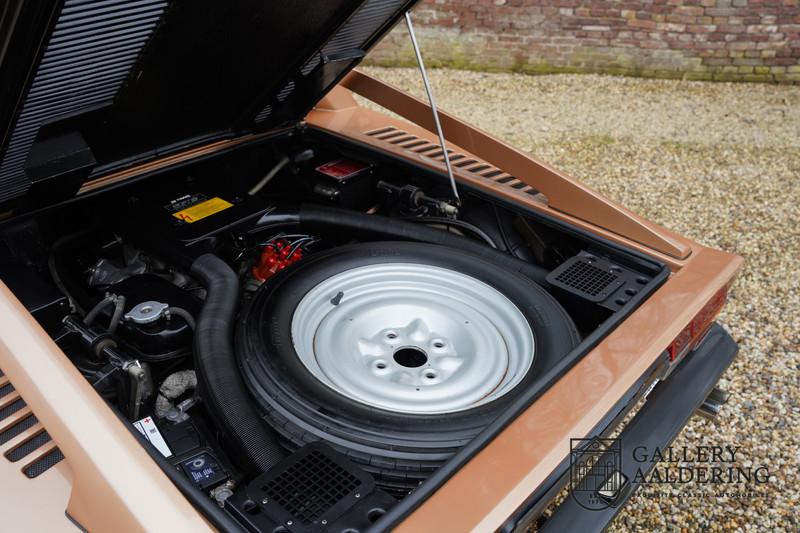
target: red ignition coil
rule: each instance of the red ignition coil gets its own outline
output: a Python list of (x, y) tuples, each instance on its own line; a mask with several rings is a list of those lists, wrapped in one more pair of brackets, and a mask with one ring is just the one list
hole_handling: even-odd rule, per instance
[(283, 239), (278, 239), (266, 245), (262, 249), (261, 254), (252, 268), (252, 275), (258, 282), (264, 282), (279, 271), (298, 261), (304, 256), (301, 247), (296, 247), (292, 252), (292, 247), (290, 243)]

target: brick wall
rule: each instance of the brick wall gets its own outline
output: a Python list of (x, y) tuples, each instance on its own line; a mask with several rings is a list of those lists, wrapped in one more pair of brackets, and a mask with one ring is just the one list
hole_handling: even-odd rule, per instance
[[(534, 73), (555, 72), (602, 72), (645, 76), (710, 80), (728, 80), (800, 83), (800, 8), (796, 0), (522, 0), (423, 0), (414, 11), (415, 26), (426, 60), (430, 65), (485, 70), (509, 70)], [(369, 62), (381, 65), (409, 65), (414, 63), (404, 24), (400, 24), (370, 55)]]

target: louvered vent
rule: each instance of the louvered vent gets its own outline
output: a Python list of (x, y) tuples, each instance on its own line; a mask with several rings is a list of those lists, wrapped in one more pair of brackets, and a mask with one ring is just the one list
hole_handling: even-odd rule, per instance
[(276, 95), (276, 99), (280, 102), (286, 99), (293, 91), (295, 87), (295, 83), (293, 81), (289, 81), (280, 92)]
[[(470, 157), (452, 150), (447, 150), (453, 169), (464, 171), (478, 177), (499, 183), (536, 197), (542, 201), (546, 201), (545, 197), (539, 191), (480, 159)], [(394, 127), (391, 126), (365, 132), (369, 136), (439, 162), (444, 162), (444, 155), (441, 146)]]
[(15, 390), (0, 370), (0, 390), (4, 390), (5, 394), (0, 399), (0, 449), (5, 458), (13, 463), (22, 462), (21, 470), (29, 478), (37, 477), (64, 459), (62, 452), (52, 443), (52, 439), (30, 410), (25, 402)]
[(303, 75), (309, 74), (321, 62), (321, 56), (331, 57), (348, 51), (359, 50), (365, 50), (368, 46), (368, 41), (388, 20), (392, 20), (394, 15), (400, 11), (407, 2), (404, 0), (371, 0), (362, 5), (356, 12), (328, 41), (323, 47), (320, 54), (316, 54), (307, 60), (301, 69)]
[(31, 184), (24, 172), (25, 161), (41, 124), (88, 107), (112, 101), (134, 65), (143, 47), (158, 23), (168, 3), (164, 0), (65, 0), (64, 4), (20, 112), (0, 167), (0, 202), (25, 194)]
[(272, 106), (270, 105), (266, 105), (262, 110), (256, 117), (255, 120), (256, 123), (260, 123), (262, 122), (271, 115), (272, 111)]

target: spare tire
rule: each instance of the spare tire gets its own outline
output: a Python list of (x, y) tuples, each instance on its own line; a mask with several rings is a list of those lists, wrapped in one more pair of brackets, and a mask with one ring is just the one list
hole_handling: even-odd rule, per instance
[(410, 491), (497, 417), (521, 393), (532, 386), (547, 369), (576, 346), (580, 337), (569, 315), (549, 294), (531, 280), (470, 253), (436, 245), (418, 243), (380, 242), (344, 246), (312, 255), (276, 275), (258, 290), (241, 318), (237, 334), (237, 352), (245, 380), (267, 422), (277, 430), (290, 451), (315, 440), (324, 440), (372, 473), (380, 485), (398, 495)]

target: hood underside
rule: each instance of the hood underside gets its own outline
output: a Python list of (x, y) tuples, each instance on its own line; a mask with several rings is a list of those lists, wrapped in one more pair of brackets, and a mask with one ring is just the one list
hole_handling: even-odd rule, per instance
[(274, 129), (296, 123), (337, 83), (394, 24), (416, 0), (306, 0), (302, 2), (266, 2), (262, 0), (73, 0), (33, 2), (10, 0), (0, 11), (0, 33), (10, 36), (0, 46), (0, 79), (4, 80), (0, 95), (0, 206), (40, 205), (71, 197), (86, 179), (107, 171), (214, 140)]

